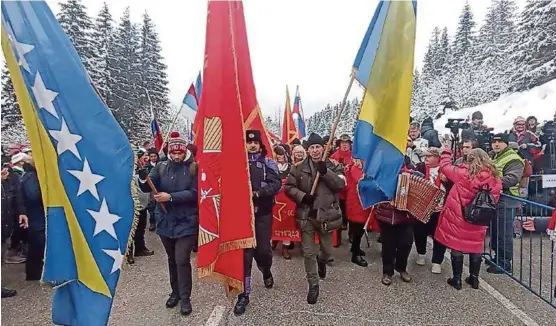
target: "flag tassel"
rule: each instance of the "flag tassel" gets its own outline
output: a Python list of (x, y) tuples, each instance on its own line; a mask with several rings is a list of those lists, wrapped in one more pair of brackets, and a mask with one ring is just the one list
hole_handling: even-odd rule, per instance
[[(355, 71), (353, 71), (343, 99), (341, 103), (340, 107), (337, 112), (333, 123), (331, 128), (330, 136), (327, 145), (326, 143), (325, 151), (323, 156), (322, 161), (327, 161), (328, 157), (336, 129), (339, 123), (342, 114), (345, 108), (345, 105), (354, 81), (355, 79)], [(317, 172), (311, 191), (312, 196), (316, 190), (320, 175)]]

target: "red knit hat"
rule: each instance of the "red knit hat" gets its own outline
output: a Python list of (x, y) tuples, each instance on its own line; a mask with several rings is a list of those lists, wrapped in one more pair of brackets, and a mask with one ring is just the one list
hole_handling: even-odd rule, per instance
[(170, 138), (168, 142), (168, 153), (177, 152), (183, 152), (183, 153), (187, 152), (187, 145), (186, 141), (182, 138), (180, 136), (179, 132), (175, 131), (174, 131), (170, 134)]

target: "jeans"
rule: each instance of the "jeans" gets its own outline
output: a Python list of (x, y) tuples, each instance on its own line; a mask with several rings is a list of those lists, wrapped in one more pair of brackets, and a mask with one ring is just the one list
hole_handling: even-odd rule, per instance
[(197, 236), (196, 234), (174, 239), (160, 236), (163, 245), (167, 254), (171, 289), (174, 294), (178, 293), (182, 300), (189, 300), (191, 295), (192, 287), (192, 272), (190, 260), (191, 254)]
[[(308, 282), (310, 286), (317, 285), (319, 281), (317, 263), (317, 256), (320, 262), (327, 262), (331, 256), (332, 252), (332, 232), (322, 231), (319, 225), (320, 223), (313, 219), (307, 219), (304, 223), (301, 233), (302, 245), (304, 257), (304, 265)], [(319, 234), (319, 244), (315, 244), (315, 234)], [(320, 255), (319, 253), (319, 247), (320, 245)]]
[(392, 224), (379, 221), (382, 241), (382, 254), (383, 274), (390, 276), (393, 276), (395, 270), (399, 272), (405, 272), (407, 268), (407, 261), (413, 245), (413, 225), (409, 223), (392, 225)]
[(424, 223), (418, 222), (413, 226), (414, 230), (414, 237), (416, 249), (419, 255), (426, 255), (427, 239), (428, 235), (429, 236), (433, 237), (433, 247), (432, 264), (442, 264), (446, 250), (446, 247), (442, 244), (434, 240), (434, 234), (436, 230), (438, 223), (439, 215), (441, 215), (437, 212), (432, 214), (428, 223)]
[(45, 249), (46, 241), (46, 234), (44, 229), (39, 231), (30, 231), (28, 234), (28, 252), (27, 259), (25, 264), (26, 280), (39, 280), (42, 278), (42, 274), (44, 262)]
[(255, 248), (244, 249), (244, 295), (249, 296), (251, 289), (251, 276), (252, 262), (254, 258), (260, 271), (263, 273), (263, 278), (267, 278), (271, 276), (271, 270), (273, 256), (271, 247), (272, 219), (272, 215), (255, 216), (255, 234), (257, 247)]
[(491, 247), (495, 254), (493, 261), (496, 264), (507, 271), (511, 271), (512, 266), (513, 252), (514, 219), (515, 213), (515, 209), (511, 208), (506, 208), (503, 203), (502, 203), (497, 206), (497, 216), (491, 223), (490, 227), (491, 235)]

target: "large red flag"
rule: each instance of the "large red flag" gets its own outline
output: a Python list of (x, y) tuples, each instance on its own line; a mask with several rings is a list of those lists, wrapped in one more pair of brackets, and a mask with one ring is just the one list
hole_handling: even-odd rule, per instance
[(297, 132), (291, 109), (289, 93), (288, 87), (286, 85), (286, 99), (284, 115), (283, 122), (282, 139), (282, 143), (291, 144), (296, 137), (297, 139)]
[(265, 127), (262, 113), (257, 100), (250, 57), (245, 20), (242, 1), (232, 1), (231, 5), (233, 9), (231, 13), (230, 18), (234, 27), (234, 34), (235, 52), (237, 61), (237, 65), (239, 88), (245, 127), (248, 130), (259, 130), (263, 136), (263, 143), (268, 152), (267, 156), (273, 156), (273, 153), (270, 140), (271, 138)]
[(237, 56), (239, 56), (238, 45), (246, 46), (246, 42), (239, 44), (233, 41), (234, 29), (232, 22), (238, 10), (237, 3), (224, 1), (210, 1), (208, 5), (205, 54), (203, 94), (197, 115), (202, 115), (199, 119), (197, 139), (199, 171), (199, 248), (197, 260), (199, 278), (218, 279), (224, 282), (228, 294), (232, 295), (243, 291), (244, 284), (243, 249), (255, 247), (254, 228), (254, 219), (246, 147), (244, 123), (242, 112), (241, 91), (238, 82)]

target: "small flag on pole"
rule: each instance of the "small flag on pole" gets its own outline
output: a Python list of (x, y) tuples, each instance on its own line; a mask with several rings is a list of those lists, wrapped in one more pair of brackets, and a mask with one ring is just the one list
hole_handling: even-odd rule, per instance
[(297, 130), (297, 138), (300, 139), (304, 138), (306, 136), (305, 125), (304, 117), (303, 112), (301, 106), (301, 100), (299, 91), (299, 87), (297, 87), (296, 94), (294, 101), (293, 113), (293, 117), (296, 122)]

